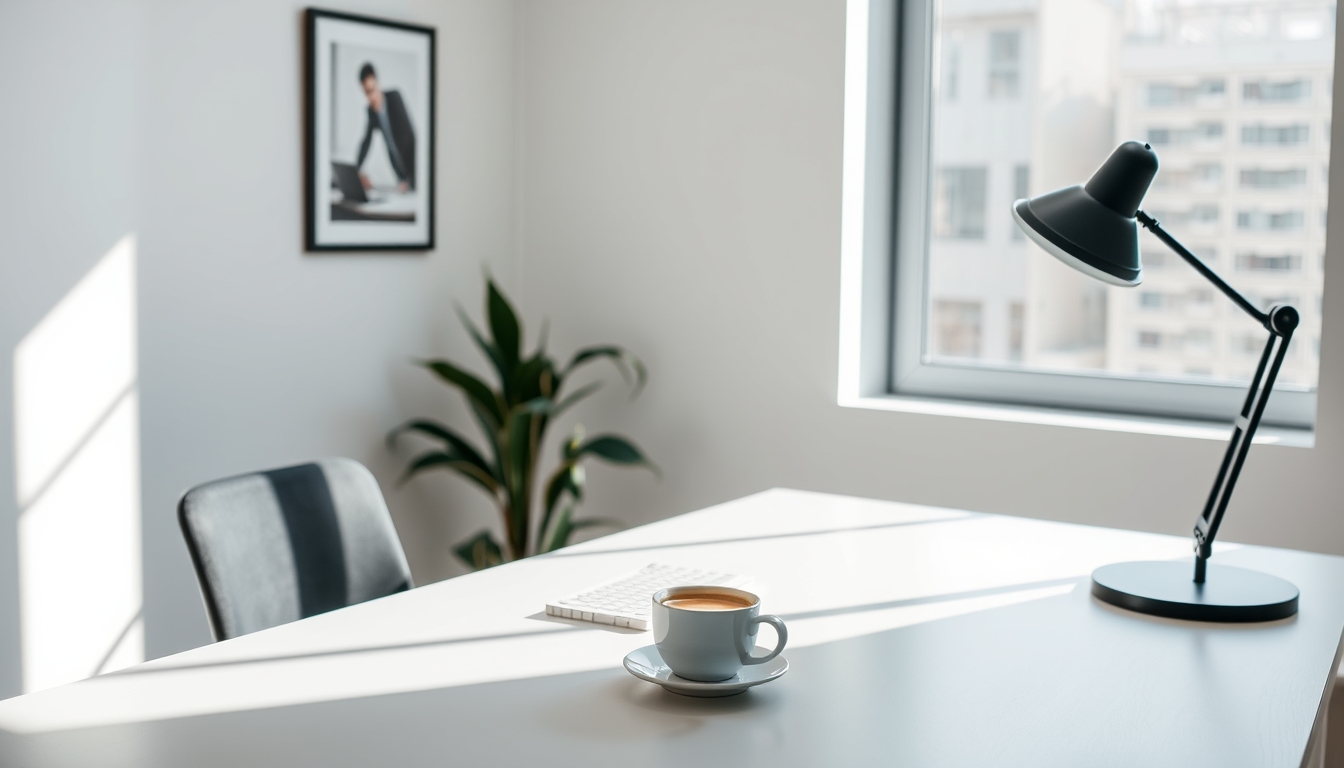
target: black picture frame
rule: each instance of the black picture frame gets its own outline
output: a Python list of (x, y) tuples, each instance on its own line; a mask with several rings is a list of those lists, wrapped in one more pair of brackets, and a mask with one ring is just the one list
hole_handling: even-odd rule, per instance
[[(306, 8), (304, 26), (304, 248), (310, 252), (389, 251), (428, 251), (435, 247), (435, 211), (436, 41), (433, 27), (316, 8)], [(398, 33), (405, 33), (405, 50), (389, 47), (381, 55), (414, 65), (412, 105), (395, 90), (379, 91), (384, 102), (377, 127), (373, 127), (372, 97), (349, 90), (357, 85), (363, 90), (365, 80), (335, 79), (344, 50), (379, 51), (377, 44), (358, 39), (361, 35), (386, 40), (399, 40)], [(402, 152), (386, 151), (395, 186), (388, 186), (385, 197), (376, 189), (360, 193), (351, 183), (351, 167), (365, 188), (369, 177), (361, 170), (375, 132), (379, 138), (395, 137), (384, 142), (384, 147), (401, 146)], [(359, 95), (364, 95), (367, 127), (355, 163), (335, 161), (335, 140), (338, 104), (345, 125), (350, 125), (352, 108)], [(399, 110), (393, 108), (393, 94), (398, 93)], [(382, 76), (375, 76), (374, 83), (381, 86)], [(346, 70), (352, 56), (344, 56)]]

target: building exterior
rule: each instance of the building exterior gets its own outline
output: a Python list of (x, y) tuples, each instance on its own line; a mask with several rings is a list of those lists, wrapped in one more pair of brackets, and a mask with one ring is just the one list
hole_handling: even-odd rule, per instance
[(1026, 193), (1029, 181), (1034, 107), (1036, 94), (1037, 4), (1032, 0), (948, 0), (942, 4), (935, 88), (935, 126), (930, 235), (928, 352), (934, 357), (1019, 362), (1023, 353), (1026, 242), (1010, 215), (1010, 202)]
[(1314, 386), (1318, 367), (1335, 19), (1333, 0), (944, 0), (940, 10), (935, 100), (926, 351), (932, 359), (1152, 376), (1249, 379), (1265, 342), (1265, 332), (1153, 237), (1142, 233), (1145, 282), (1137, 289), (1107, 288), (1062, 266), (1023, 239), (1008, 213), (1013, 199), (1084, 181), (1117, 143), (1130, 139), (1149, 142), (1158, 153), (1162, 165), (1144, 208), (1235, 286), (1259, 303), (1291, 302), (1304, 317), (1280, 379), (1288, 385)]
[[(1149, 142), (1159, 154), (1162, 166), (1144, 208), (1233, 285), (1261, 304), (1292, 303), (1304, 318), (1280, 377), (1284, 383), (1314, 386), (1318, 364), (1336, 3), (1325, 0), (1167, 2), (1128, 0), (1119, 69), (1116, 135)], [(1152, 237), (1144, 236), (1145, 283), (1136, 290), (1112, 290), (1108, 304), (1107, 369), (1117, 372), (1249, 379), (1265, 343), (1265, 332)]]

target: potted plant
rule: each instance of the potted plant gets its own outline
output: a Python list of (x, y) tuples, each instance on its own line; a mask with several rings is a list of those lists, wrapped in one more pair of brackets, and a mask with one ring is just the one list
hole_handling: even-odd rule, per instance
[(472, 568), (479, 569), (564, 547), (577, 529), (611, 522), (594, 518), (575, 519), (575, 507), (582, 501), (585, 484), (584, 461), (593, 457), (617, 464), (658, 470), (630, 440), (610, 433), (586, 438), (581, 424), (560, 447), (559, 462), (538, 492), (537, 478), (542, 447), (551, 421), (600, 388), (600, 382), (565, 392), (571, 376), (581, 366), (600, 360), (610, 360), (637, 396), (647, 379), (643, 362), (616, 345), (605, 345), (582, 348), (562, 367), (547, 354), (544, 326), (535, 353), (523, 356), (523, 332), (516, 312), (491, 279), (487, 281), (486, 301), (490, 338), (486, 338), (459, 307), (458, 314), (477, 347), (483, 352), (499, 382), (495, 388), (460, 366), (445, 360), (418, 360), (419, 364), (462, 393), (487, 446), (482, 451), (454, 430), (430, 419), (411, 419), (388, 434), (389, 447), (405, 433), (416, 433), (438, 443), (435, 448), (414, 457), (403, 476), (403, 482), (422, 472), (441, 468), (458, 474), (490, 496), (499, 510), (505, 540), (498, 542), (488, 528), (455, 547), (455, 553)]

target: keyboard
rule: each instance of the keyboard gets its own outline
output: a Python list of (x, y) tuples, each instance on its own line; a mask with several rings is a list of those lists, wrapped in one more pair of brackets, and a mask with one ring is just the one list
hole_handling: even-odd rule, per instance
[(751, 578), (704, 569), (661, 564), (650, 564), (640, 570), (576, 595), (548, 602), (545, 610), (548, 615), (571, 619), (643, 630), (649, 629), (651, 617), (651, 598), (655, 592), (668, 587), (686, 585), (740, 587), (750, 582)]

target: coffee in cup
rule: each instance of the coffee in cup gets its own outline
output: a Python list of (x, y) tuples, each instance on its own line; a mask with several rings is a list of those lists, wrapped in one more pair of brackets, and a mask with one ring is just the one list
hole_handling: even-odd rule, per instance
[(723, 595), (706, 592), (690, 592), (663, 599), (663, 605), (684, 610), (713, 611), (736, 610), (749, 607), (753, 604), (745, 598), (741, 598), (734, 595)]
[[(655, 643), (661, 657), (676, 676), (696, 681), (711, 682), (731, 679), (743, 666), (766, 663), (779, 655), (787, 641), (787, 629), (782, 619), (772, 615), (759, 615), (760, 601), (756, 595), (739, 589), (713, 586), (681, 586), (661, 590), (653, 595), (652, 616)], [(752, 655), (758, 627), (762, 622), (772, 624), (778, 636), (776, 646), (769, 654), (759, 657)]]

